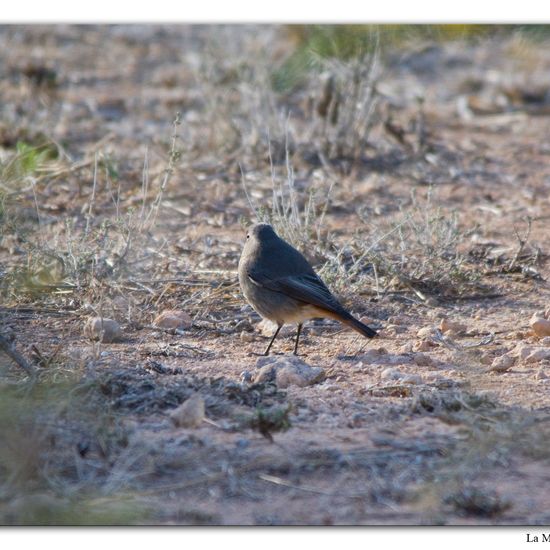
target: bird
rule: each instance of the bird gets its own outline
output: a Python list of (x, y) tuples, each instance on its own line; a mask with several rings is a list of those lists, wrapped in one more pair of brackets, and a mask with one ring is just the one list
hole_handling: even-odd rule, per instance
[(277, 328), (263, 355), (267, 356), (277, 336), (284, 324), (297, 322), (297, 331), (293, 355), (298, 355), (299, 338), (304, 321), (314, 318), (332, 318), (344, 323), (366, 337), (372, 338), (377, 335), (376, 331), (352, 316), (333, 295), (306, 259), (299, 251), (277, 235), (272, 226), (266, 223), (259, 223), (251, 226), (248, 230), (238, 267), (238, 274), (240, 286), (246, 300), (260, 316), (276, 324)]

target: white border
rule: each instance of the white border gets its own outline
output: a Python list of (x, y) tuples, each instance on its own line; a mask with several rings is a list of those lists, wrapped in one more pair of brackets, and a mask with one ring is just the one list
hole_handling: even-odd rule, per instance
[(381, 2), (372, 0), (278, 0), (274, 2), (255, 0), (202, 0), (196, 3), (183, 0), (156, 0), (152, 2), (126, 2), (114, 0), (96, 0), (92, 2), (77, 2), (73, 0), (26, 0), (19, 2), (11, 2), (4, 0), (0, 12), (0, 22), (9, 23), (42, 22), (46, 23), (65, 22), (113, 23), (117, 22), (194, 23), (237, 23), (241, 22), (316, 23), (328, 22), (343, 23), (357, 22), (392, 23), (447, 23), (451, 22), (470, 23), (539, 23), (550, 22), (550, 12), (544, 0), (522, 0), (518, 2), (504, 2), (464, 0), (449, 2), (430, 0), (397, 0)]
[[(16, 3), (4, 0), (0, 13), (0, 23), (114, 23), (119, 22), (166, 23), (240, 23), (244, 22), (279, 23), (368, 22), (379, 23), (550, 23), (550, 10), (543, 11), (545, 4), (542, 0), (523, 0), (519, 2), (484, 2), (469, 0), (453, 2), (410, 0), (378, 2), (359, 0), (337, 0), (332, 2), (288, 0), (273, 2), (234, 0), (202, 0), (198, 2), (159, 0), (149, 3), (132, 3), (102, 0), (91, 2), (28, 0)], [(420, 528), (372, 527), (347, 529), (335, 528), (314, 529), (276, 528), (138, 528), (131, 529), (107, 528), (103, 529), (15, 528), (0, 528), (0, 545), (4, 548), (17, 548), (28, 543), (36, 548), (61, 550), (66, 549), (91, 550), (115, 548), (183, 548), (215, 546), (220, 549), (265, 550), (272, 548), (327, 548), (333, 549), (410, 548), (420, 547), (424, 550), (459, 548), (485, 548), (496, 547), (503, 550), (525, 546), (527, 534), (550, 533), (550, 528), (536, 527), (453, 528), (449, 527)]]
[(226, 550), (246, 550), (297, 549), (304, 550), (310, 548), (317, 550), (325, 549), (336, 550), (343, 547), (347, 550), (394, 549), (407, 550), (418, 548), (425, 550), (495, 548), (503, 550), (525, 547), (527, 533), (534, 534), (550, 533), (550, 528), (514, 527), (450, 527), (387, 528), (370, 527), (348, 528), (208, 528), (156, 527), (158, 528), (52, 529), (39, 528), (33, 529), (0, 529), (0, 541), (4, 548), (20, 548), (22, 544), (28, 544), (35, 548), (62, 550), (69, 549), (89, 550), (130, 548), (136, 550), (155, 548), (214, 548)]

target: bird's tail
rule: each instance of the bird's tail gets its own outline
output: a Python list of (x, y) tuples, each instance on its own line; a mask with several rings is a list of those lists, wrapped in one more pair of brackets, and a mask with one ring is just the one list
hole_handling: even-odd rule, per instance
[(371, 338), (377, 336), (377, 332), (365, 324), (355, 318), (349, 313), (345, 312), (346, 313), (341, 314), (340, 319), (341, 321), (366, 337)]

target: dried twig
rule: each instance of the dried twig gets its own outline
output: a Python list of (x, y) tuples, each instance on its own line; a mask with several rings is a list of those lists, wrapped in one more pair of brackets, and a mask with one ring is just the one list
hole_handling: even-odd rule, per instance
[(480, 341), (472, 343), (468, 343), (464, 344), (463, 345), (464, 348), (469, 348), (478, 347), (491, 344), (494, 341), (495, 335), (494, 333), (490, 333), (490, 334), (483, 337)]
[(519, 258), (529, 239), (532, 227), (532, 218), (528, 216), (527, 219), (527, 229), (523, 237), (520, 236), (516, 228), (514, 226), (514, 232), (516, 237), (518, 241), (518, 248), (508, 267), (508, 271), (512, 271), (519, 259)]
[(91, 199), (90, 200), (88, 212), (86, 218), (86, 223), (84, 233), (84, 237), (88, 236), (89, 231), (90, 221), (92, 217), (93, 213), (93, 208), (95, 203), (97, 182), (97, 171), (98, 165), (97, 152), (94, 159), (94, 168), (93, 183)]
[(436, 329), (433, 334), (432, 339), (436, 342), (441, 344), (451, 350), (456, 351), (460, 350), (461, 346), (457, 344), (452, 340), (443, 336), (442, 332), (438, 329)]
[(35, 370), (18, 351), (14, 349), (12, 345), (9, 342), (4, 336), (0, 335), (0, 349), (7, 355), (32, 378), (36, 377), (35, 376)]
[(483, 337), (480, 341), (471, 343), (461, 344), (463, 345), (458, 344), (453, 340), (448, 337), (443, 336), (442, 332), (438, 329), (436, 329), (433, 334), (432, 339), (437, 343), (439, 343), (452, 350), (457, 351), (464, 349), (478, 347), (491, 344), (494, 340), (495, 334), (491, 333)]
[[(302, 491), (328, 496), (336, 496), (332, 493), (314, 488), (310, 487), (296, 485), (289, 482), (279, 477), (266, 474), (259, 474), (258, 478), (264, 481), (272, 483), (289, 488)], [(357, 498), (359, 495), (342, 495), (352, 498)], [(360, 497), (365, 499), (365, 495), (360, 495)]]

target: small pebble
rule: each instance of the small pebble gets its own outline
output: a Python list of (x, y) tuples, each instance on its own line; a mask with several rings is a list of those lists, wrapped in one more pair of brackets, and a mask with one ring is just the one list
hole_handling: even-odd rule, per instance
[(531, 346), (523, 344), (518, 344), (510, 353), (515, 356), (519, 357), (519, 359), (523, 361), (524, 360), (535, 350), (534, 346)]
[(466, 325), (458, 322), (452, 321), (446, 318), (443, 318), (440, 323), (439, 328), (443, 334), (448, 334), (446, 333), (459, 334), (464, 333), (467, 329)]
[(530, 325), (533, 331), (537, 336), (541, 337), (550, 336), (550, 320), (548, 320), (539, 316), (534, 315), (530, 321)]
[(422, 338), (428, 338), (434, 335), (435, 329), (433, 326), (425, 326), (417, 331), (417, 337)]
[(548, 377), (545, 372), (543, 368), (540, 368), (535, 375), (535, 379), (540, 380), (547, 379)]
[(398, 349), (398, 353), (401, 354), (408, 354), (413, 352), (413, 344), (410, 342), (408, 342), (402, 346)]
[(385, 333), (386, 332), (393, 334), (391, 335), (397, 334), (401, 334), (405, 332), (407, 332), (407, 327), (403, 325), (391, 324), (389, 324), (383, 329)]
[(437, 345), (430, 340), (428, 339), (423, 339), (421, 340), (416, 342), (413, 346), (413, 351), (418, 352), (425, 352), (430, 350)]
[(171, 412), (170, 417), (176, 427), (183, 427), (194, 428), (199, 426), (205, 418), (205, 404), (203, 399), (199, 394), (195, 394), (182, 403), (182, 404)]
[(259, 383), (274, 380), (278, 388), (285, 388), (292, 386), (305, 387), (323, 381), (325, 377), (325, 371), (319, 367), (312, 367), (296, 356), (276, 357), (268, 357), (260, 357), (255, 365), (260, 371), (254, 376), (253, 383)]
[(120, 325), (115, 321), (111, 319), (98, 317), (93, 317), (88, 319), (84, 326), (84, 335), (90, 339), (104, 343), (109, 343), (114, 342), (120, 339), (122, 335), (122, 331)]
[(488, 370), (491, 372), (498, 372), (500, 373), (508, 371), (514, 364), (514, 358), (509, 355), (505, 354), (495, 358), (492, 363)]
[(539, 362), (550, 359), (550, 349), (542, 348), (536, 348), (525, 358), (525, 362), (529, 364)]
[(165, 310), (158, 315), (153, 322), (154, 325), (161, 328), (172, 329), (186, 329), (192, 327), (192, 319), (187, 312), (180, 310)]

